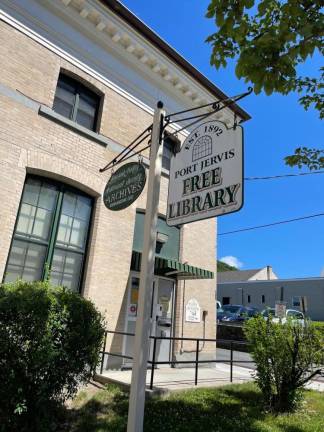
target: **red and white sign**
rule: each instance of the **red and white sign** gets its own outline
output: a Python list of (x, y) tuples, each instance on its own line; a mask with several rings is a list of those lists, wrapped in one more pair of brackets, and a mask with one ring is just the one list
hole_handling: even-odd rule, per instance
[(136, 318), (137, 314), (137, 304), (130, 304), (129, 307), (128, 315), (131, 316), (135, 316)]

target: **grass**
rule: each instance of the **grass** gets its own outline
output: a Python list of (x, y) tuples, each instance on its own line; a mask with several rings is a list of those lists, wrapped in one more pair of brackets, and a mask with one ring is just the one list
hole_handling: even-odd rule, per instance
[[(247, 384), (232, 385), (220, 388), (199, 389), (176, 393), (163, 397), (157, 397), (147, 401), (145, 415), (144, 432), (266, 432), (324, 432), (324, 395), (317, 392), (307, 390), (303, 407), (299, 413), (275, 416), (262, 411), (260, 392), (252, 382)], [(93, 393), (82, 391), (70, 405), (68, 420), (61, 432), (125, 432), (127, 423), (128, 393), (115, 386), (109, 385), (106, 389)]]

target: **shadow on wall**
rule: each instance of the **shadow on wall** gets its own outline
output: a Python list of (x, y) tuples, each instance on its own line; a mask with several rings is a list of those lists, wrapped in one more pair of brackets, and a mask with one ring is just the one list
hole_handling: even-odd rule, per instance
[[(117, 323), (115, 328), (109, 327), (109, 320), (107, 330), (125, 332), (125, 321), (127, 318), (127, 308), (128, 286), (128, 282), (127, 282), (123, 298), (121, 307), (118, 318)], [(121, 355), (123, 354), (123, 342), (124, 336), (122, 335), (114, 334), (107, 337), (106, 349), (113, 353)], [(104, 369), (120, 369), (123, 364), (123, 360), (121, 357), (113, 356), (106, 356), (105, 360)], [(109, 345), (110, 340), (111, 344)]]

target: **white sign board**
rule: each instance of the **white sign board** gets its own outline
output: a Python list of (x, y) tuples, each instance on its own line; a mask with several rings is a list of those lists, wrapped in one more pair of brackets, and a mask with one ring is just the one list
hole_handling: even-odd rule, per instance
[(183, 224), (226, 214), (240, 210), (243, 204), (243, 129), (239, 125), (234, 129), (227, 129), (226, 125), (219, 121), (210, 121), (199, 125), (185, 140), (180, 151), (171, 159), (167, 219), (167, 224), (171, 226)]
[(192, 322), (199, 323), (201, 320), (201, 310), (199, 304), (197, 300), (193, 298), (189, 300), (186, 306), (186, 321), (188, 322)]
[(275, 316), (282, 319), (285, 318), (286, 318), (286, 303), (280, 302), (276, 302), (275, 305)]

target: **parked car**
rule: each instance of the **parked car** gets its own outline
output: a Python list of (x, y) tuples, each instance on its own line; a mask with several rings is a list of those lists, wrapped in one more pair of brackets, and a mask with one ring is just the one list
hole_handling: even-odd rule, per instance
[(222, 308), (217, 310), (217, 322), (242, 322), (252, 317), (257, 315), (260, 311), (254, 307), (248, 307), (241, 305), (224, 305)]
[(273, 322), (279, 323), (278, 322), (284, 323), (287, 322), (287, 319), (290, 318), (295, 321), (299, 322), (302, 326), (303, 324), (304, 326), (305, 320), (304, 314), (300, 311), (292, 309), (286, 309), (286, 315), (284, 318), (280, 319), (280, 318), (275, 316), (275, 308), (267, 308), (261, 312), (261, 315), (266, 319), (268, 319), (269, 315), (272, 315), (273, 319)]

